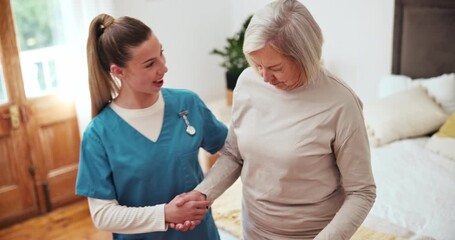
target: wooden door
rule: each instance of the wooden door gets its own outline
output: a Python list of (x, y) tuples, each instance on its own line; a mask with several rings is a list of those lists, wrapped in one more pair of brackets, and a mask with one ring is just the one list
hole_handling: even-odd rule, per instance
[(29, 217), (50, 211), (55, 208), (80, 199), (74, 193), (75, 182), (78, 164), (80, 138), (74, 101), (59, 96), (55, 93), (42, 94), (41, 96), (27, 97), (20, 60), (19, 48), (17, 42), (12, 7), (10, 0), (0, 0), (0, 52), (2, 75), (0, 83), (4, 85), (0, 90), (0, 112), (0, 227), (5, 226)]
[(37, 187), (38, 196), (41, 204), (41, 209), (48, 211), (82, 198), (75, 195), (75, 183), (78, 167), (80, 138), (75, 106), (73, 101), (53, 95), (49, 95), (27, 101), (26, 106), (29, 117), (27, 124), (28, 142), (30, 146), (32, 160), (36, 170), (36, 175), (35, 179)]

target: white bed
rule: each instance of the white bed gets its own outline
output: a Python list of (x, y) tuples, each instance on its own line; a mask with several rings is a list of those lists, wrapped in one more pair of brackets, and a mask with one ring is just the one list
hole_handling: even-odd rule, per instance
[[(377, 199), (364, 225), (382, 229), (400, 236), (417, 239), (455, 240), (455, 83), (455, 0), (395, 0), (394, 28), (392, 74), (381, 79), (378, 102), (364, 105), (364, 112), (370, 139), (373, 172), (377, 187)], [(426, 96), (416, 88), (421, 87), (425, 89)]]
[[(380, 230), (392, 233), (397, 236), (415, 239), (427, 239), (448, 240), (455, 239), (455, 73), (416, 80), (404, 75), (390, 75), (381, 79), (380, 98), (364, 105), (364, 116), (371, 148), (371, 164), (377, 188), (377, 196), (376, 201), (364, 225)], [(378, 229), (384, 222), (389, 224), (389, 227)]]
[[(425, 147), (430, 138), (426, 137), (396, 141), (381, 147), (371, 149), (372, 163), (373, 172), (377, 187), (377, 198), (370, 214), (414, 232), (418, 236), (427, 236), (436, 239), (455, 239), (455, 161), (447, 158), (428, 150)], [(368, 225), (375, 227), (373, 222)]]

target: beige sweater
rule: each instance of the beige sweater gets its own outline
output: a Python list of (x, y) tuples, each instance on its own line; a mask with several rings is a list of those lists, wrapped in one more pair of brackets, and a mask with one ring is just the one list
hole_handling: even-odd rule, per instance
[(361, 102), (355, 94), (345, 83), (322, 71), (313, 84), (288, 91), (280, 90), (264, 82), (256, 72), (250, 68), (242, 73), (235, 89), (232, 119), (227, 141), (223, 153), (205, 179), (196, 189), (208, 195), (209, 199), (215, 199), (231, 185), (240, 175), (243, 183), (242, 200), (242, 220), (244, 239), (332, 239), (349, 239), (364, 220), (375, 201), (375, 185), (371, 170), (369, 146), (363, 118)]

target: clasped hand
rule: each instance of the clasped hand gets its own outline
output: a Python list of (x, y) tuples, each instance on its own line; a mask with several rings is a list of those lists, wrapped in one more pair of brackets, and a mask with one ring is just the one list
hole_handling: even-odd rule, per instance
[(176, 230), (183, 231), (192, 230), (201, 222), (208, 210), (208, 208), (213, 202), (207, 200), (205, 195), (197, 191), (192, 191), (187, 193), (183, 193), (175, 197), (172, 201), (165, 205), (165, 219), (169, 227)]

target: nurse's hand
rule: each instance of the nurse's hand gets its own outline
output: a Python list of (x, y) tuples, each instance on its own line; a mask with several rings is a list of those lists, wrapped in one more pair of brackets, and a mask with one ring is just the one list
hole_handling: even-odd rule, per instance
[[(186, 196), (188, 193), (184, 193), (175, 197), (173, 200), (164, 206), (165, 214), (165, 222), (169, 223), (169, 227), (182, 231), (192, 230), (201, 221), (208, 210), (208, 208), (212, 203), (212, 201), (208, 201), (201, 197), (196, 195), (192, 196)], [(184, 204), (177, 206), (176, 203), (180, 198), (185, 197), (188, 201)]]
[(176, 230), (183, 231), (193, 230), (201, 221), (188, 221), (188, 220), (183, 223), (169, 223), (168, 226)]

